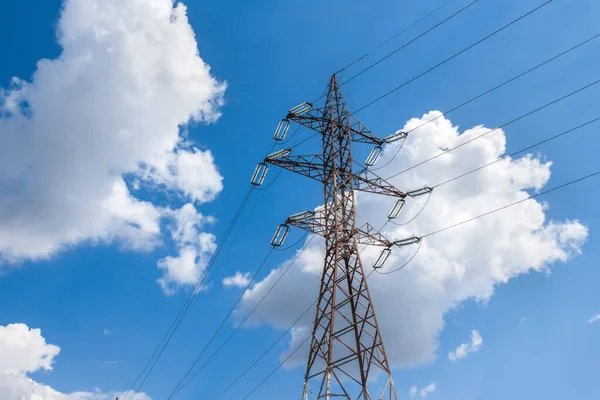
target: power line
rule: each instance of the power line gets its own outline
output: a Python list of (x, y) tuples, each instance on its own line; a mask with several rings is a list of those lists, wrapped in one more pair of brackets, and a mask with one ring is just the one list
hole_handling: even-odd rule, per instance
[(387, 59), (428, 34), (460, 14), (466, 10), (479, 1), (480, 0), (475, 0), (470, 3), (445, 19), (401, 46), (357, 73), (348, 79), (342, 82), (339, 86), (343, 86), (376, 66)]
[(555, 187), (538, 193), (517, 201), (498, 208), (479, 215), (462, 221), (432, 232), (420, 237), (423, 239), (459, 226), (478, 219), (514, 206), (524, 202), (569, 186), (574, 184), (596, 176), (600, 174), (600, 170), (590, 174), (573, 180)]
[(123, 400), (126, 400), (135, 387), (131, 399), (133, 400), (147, 379), (165, 350), (190, 308), (209, 271), (232, 230), (239, 218), (253, 191), (254, 186), (251, 186), (242, 201), (229, 225), (226, 230), (222, 240), (208, 262), (203, 272), (198, 279), (193, 288), (174, 319), (169, 328), (159, 343), (149, 360), (123, 397)]
[(598, 117), (572, 128), (555, 135), (554, 135), (536, 143), (521, 149), (499, 158), (496, 160), (484, 165), (449, 179), (437, 184), (432, 188), (436, 188), (445, 185), (463, 177), (471, 174), (478, 171), (495, 164), (508, 158), (526, 151), (545, 143), (574, 132), (584, 127), (592, 124), (596, 122), (600, 121), (600, 117)]
[[(511, 83), (561, 57), (587, 44), (600, 37), (600, 33), (593, 36), (561, 52), (550, 58), (503, 82), (491, 88), (448, 110), (443, 112), (439, 115), (407, 131), (406, 134), (409, 134), (461, 108)], [(391, 163), (400, 152), (406, 139), (405, 138), (392, 157), (383, 165), (377, 168), (371, 169), (374, 171), (381, 170)]]
[(349, 67), (366, 58), (374, 52), (402, 34), (415, 26), (430, 16), (434, 14), (439, 11), (447, 5), (453, 2), (455, 0), (449, 0), (444, 3), (435, 9), (419, 19), (409, 26), (403, 29), (381, 43), (353, 61), (347, 64), (347, 65), (336, 72), (336, 74), (340, 73), (349, 68)]
[(357, 113), (363, 110), (411, 83), (455, 58), (494, 36), (544, 7), (552, 2), (554, 0), (547, 0), (546, 2), (540, 5), (510, 22), (502, 27), (491, 33), (486, 36), (449, 57), (425, 71), (389, 91), (363, 106), (353, 112)]
[(220, 324), (219, 326), (190, 367), (185, 374), (178, 383), (175, 388), (168, 397), (167, 400), (169, 400), (179, 391), (180, 387), (185, 380), (190, 374), (206, 351), (212, 343), (218, 334), (224, 326), (226, 322), (233, 313), (235, 309), (238, 305), (242, 299), (244, 294), (246, 293), (251, 286), (255, 280), (257, 276), (265, 265), (274, 251), (275, 247), (271, 247), (271, 249), (263, 261), (257, 269), (251, 279), (248, 283), (243, 291)]
[(441, 152), (424, 160), (388, 177), (387, 179), (393, 178), (420, 166), (437, 158), (447, 153), (457, 149), (483, 137), (501, 129), (511, 124), (527, 117), (561, 101), (568, 98), (593, 86), (600, 83), (600, 79), (577, 89), (537, 108), (511, 120), (497, 127), (448, 149), (444, 150)]
[[(191, 382), (226, 345), (249, 319), (281, 280), (299, 258), (306, 248), (316, 236), (311, 236), (304, 247), (299, 251), (274, 283), (261, 298), (259, 301), (237, 326), (234, 330), (228, 337), (200, 368), (193, 373), (183, 384), (181, 382), (185, 380), (190, 371), (188, 371), (178, 386), (171, 394), (168, 399), (170, 399)], [(248, 285), (236, 303), (235, 308), (250, 285)], [(195, 366), (200, 358), (204, 354), (206, 347), (205, 348), (196, 361), (191, 369)], [(231, 310), (230, 312), (224, 321), (231, 315)], [(221, 329), (223, 324), (218, 328)]]
[[(219, 398), (223, 395), (230, 389), (252, 369), (277, 345), (280, 341), (288, 335), (295, 325), (297, 325), (300, 320), (316, 305), (317, 301), (314, 301), (295, 321), (279, 338), (275, 341), (245, 370), (224, 390), (220, 394), (215, 397), (215, 400)], [(305, 341), (303, 344), (307, 342)]]

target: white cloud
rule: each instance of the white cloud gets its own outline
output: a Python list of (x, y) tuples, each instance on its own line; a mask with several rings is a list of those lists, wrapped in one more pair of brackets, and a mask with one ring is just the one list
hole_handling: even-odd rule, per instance
[(590, 324), (600, 321), (600, 314), (598, 314), (593, 316), (588, 320), (588, 324)]
[(432, 383), (421, 389), (420, 393), (420, 397), (423, 398), (428, 397), (426, 396), (432, 393), (435, 392), (436, 388), (436, 384), (434, 383)]
[(171, 236), (178, 249), (178, 256), (168, 256), (158, 261), (157, 265), (163, 272), (163, 276), (157, 280), (165, 293), (169, 295), (174, 293), (175, 289), (181, 286), (196, 284), (204, 271), (212, 255), (217, 248), (215, 235), (200, 231), (206, 223), (212, 223), (213, 218), (204, 216), (198, 212), (191, 202), (178, 210), (168, 212), (172, 220), (171, 229)]
[(483, 341), (481, 336), (478, 331), (472, 329), (471, 334), (471, 343), (464, 343), (458, 346), (456, 350), (448, 354), (448, 358), (453, 361), (465, 358), (469, 353), (473, 353), (479, 351)]
[(413, 385), (410, 390), (410, 394), (411, 398), (413, 398), (417, 395), (418, 391), (418, 387), (415, 385)]
[[(548, 221), (545, 214), (549, 205), (531, 200), (445, 232), (424, 239), (419, 253), (405, 269), (390, 275), (373, 274), (369, 279), (371, 293), (389, 358), (394, 365), (428, 364), (435, 359), (438, 346), (438, 337), (445, 324), (444, 314), (468, 300), (485, 301), (493, 295), (495, 287), (519, 275), (535, 271), (549, 271), (552, 264), (568, 261), (570, 257), (578, 254), (588, 234), (588, 229), (577, 221)], [(407, 238), (414, 234), (423, 235), (527, 197), (530, 192), (542, 189), (549, 180), (551, 163), (533, 154), (519, 158), (508, 158), (489, 167), (436, 189), (423, 213), (407, 226), (388, 225), (383, 233), (390, 238)], [(291, 269), (261, 305), (250, 320), (250, 325), (268, 324), (278, 329), (287, 329), (316, 298), (323, 262), (323, 241), (315, 238)], [(409, 190), (435, 184), (498, 159), (505, 153), (506, 135), (501, 129), (493, 133), (390, 180), (398, 188)], [(390, 164), (376, 172), (385, 178), (439, 152), (487, 131), (482, 125), (460, 133), (450, 121), (442, 117), (410, 134), (402, 150)], [(358, 213), (377, 228), (385, 224), (387, 211), (392, 208), (395, 199), (369, 194), (359, 194)], [(236, 316), (246, 315), (281, 274), (289, 261), (274, 270), (246, 293)], [(394, 250), (384, 269), (390, 271), (402, 265), (416, 251), (415, 246)], [(408, 221), (418, 213), (426, 198), (417, 198), (408, 202), (396, 222)], [(366, 273), (370, 273), (380, 250), (368, 247), (361, 255)], [(407, 131), (441, 114), (432, 112), (422, 117), (410, 120), (403, 129)], [(379, 165), (384, 165), (397, 150), (396, 143), (386, 148)], [(311, 327), (314, 313), (309, 311), (298, 327)], [(292, 357), (299, 364), (304, 364), (307, 348)], [(306, 204), (308, 209), (318, 204)]]
[[(123, 393), (112, 392), (104, 393), (99, 391), (91, 392), (77, 392), (66, 394), (60, 392), (46, 385), (36, 382), (26, 375), (40, 370), (51, 371), (56, 357), (60, 351), (60, 347), (47, 343), (42, 335), (40, 329), (30, 329), (26, 324), (10, 324), (6, 326), (0, 326), (0, 398), (4, 400), (111, 400), (118, 396), (122, 396)], [(140, 393), (135, 397), (141, 400), (152, 400), (144, 393)]]
[(103, 331), (104, 336), (108, 336), (112, 334), (112, 331), (109, 330), (105, 328)]
[[(0, 90), (0, 187), (4, 194), (0, 199), (0, 259), (6, 263), (47, 258), (64, 249), (84, 243), (114, 243), (137, 250), (149, 250), (161, 242), (161, 221), (173, 212), (135, 196), (124, 178), (133, 180), (133, 188), (143, 187), (145, 193), (159, 188), (183, 200), (201, 203), (213, 200), (223, 187), (210, 150), (199, 150), (186, 140), (185, 126), (189, 122), (212, 122), (219, 118), (225, 86), (210, 75), (210, 67), (200, 58), (194, 33), (187, 19), (185, 5), (168, 0), (103, 0), (64, 0), (57, 31), (62, 52), (58, 58), (40, 60), (30, 83), (14, 77), (11, 88)], [(201, 244), (193, 244), (196, 255), (201, 258), (205, 250)], [(188, 272), (178, 284), (186, 284), (194, 273)], [(167, 276), (166, 281), (180, 277), (175, 273)], [(172, 261), (164, 261), (167, 272)]]
[(245, 288), (250, 282), (250, 273), (242, 273), (238, 271), (234, 275), (224, 278), (222, 282), (224, 287), (230, 287)]
[(423, 388), (419, 391), (417, 385), (413, 385), (410, 390), (410, 395), (411, 399), (417, 398), (417, 394), (419, 394), (420, 398), (425, 398), (436, 390), (436, 386), (435, 382), (433, 382)]

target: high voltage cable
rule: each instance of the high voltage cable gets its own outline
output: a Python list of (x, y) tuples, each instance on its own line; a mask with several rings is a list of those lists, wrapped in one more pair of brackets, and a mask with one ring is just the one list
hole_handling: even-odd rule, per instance
[(433, 188), (439, 187), (449, 183), (478, 171), (495, 164), (508, 158), (531, 149), (540, 145), (569, 134), (574, 132), (584, 127), (600, 121), (600, 117), (591, 120), (572, 128), (555, 135), (554, 135), (536, 143), (521, 149), (499, 158), (496, 160), (484, 165), (449, 179), (435, 185)]
[(257, 276), (265, 265), (272, 254), (275, 248), (276, 247), (272, 247), (263, 261), (255, 272), (251, 279), (243, 291), (229, 311), (217, 329), (202, 350), (191, 366), (168, 397), (168, 400), (172, 398), (179, 390), (180, 387), (185, 380), (190, 374), (200, 360), (214, 340), (236, 308), (242, 299), (244, 294), (246, 293), (255, 280)]
[[(300, 320), (316, 305), (317, 301), (315, 300), (295, 321), (282, 335), (267, 348), (263, 353), (232, 382), (231, 382), (229, 386), (218, 395), (216, 396), (214, 400), (219, 399), (223, 395), (230, 389), (242, 378), (262, 360), (278, 343), (288, 335), (295, 325), (297, 325)], [(305, 341), (303, 344), (307, 342)]]
[(194, 288), (190, 293), (171, 324), (169, 328), (159, 343), (151, 357), (123, 397), (123, 400), (126, 400), (135, 387), (131, 399), (135, 399), (137, 393), (141, 388), (154, 368), (166, 348), (189, 310), (195, 298), (215, 260), (240, 216), (249, 199), (255, 186), (251, 186), (242, 201), (225, 232), (223, 238), (210, 258), (207, 265), (195, 284)]
[(503, 210), (527, 201), (555, 191), (585, 180), (596, 176), (600, 175), (600, 170), (595, 172), (587, 175), (573, 180), (547, 190), (529, 196), (525, 198), (490, 211), (457, 223), (453, 224), (441, 229), (432, 232), (420, 237), (423, 239), (459, 226), (475, 220)]
[[(341, 86), (347, 83), (386, 59), (390, 57), (406, 47), (442, 25), (446, 22), (457, 16), (479, 0), (474, 0), (474, 1), (434, 26), (393, 51), (358, 73), (342, 83)], [(445, 6), (454, 0), (450, 0), (409, 26), (374, 48), (369, 52), (350, 63), (345, 67), (339, 70), (336, 74), (341, 73), (354, 64), (365, 58), (381, 47), (402, 34), (436, 12), (440, 10)], [(314, 103), (323, 98), (326, 94), (322, 94), (319, 98), (313, 101)]]
[(497, 127), (477, 136), (439, 153), (424, 160), (388, 177), (388, 180), (411, 170), (417, 167), (433, 160), (445, 154), (461, 147), (467, 144), (479, 139), (513, 123), (525, 118), (546, 108), (572, 96), (593, 86), (600, 83), (600, 79), (586, 85), (548, 103), (511, 120)]
[(340, 73), (347, 69), (351, 66), (362, 60), (370, 55), (374, 52), (402, 34), (415, 26), (430, 16), (434, 14), (439, 11), (447, 5), (453, 2), (455, 0), (449, 0), (444, 3), (435, 9), (419, 19), (409, 26), (404, 28), (400, 31), (390, 37), (363, 55), (348, 64), (336, 72), (336, 74)]
[[(253, 308), (244, 318), (241, 322), (228, 337), (200, 368), (193, 373), (185, 382), (184, 381), (202, 356), (210, 343), (206, 346), (196, 360), (192, 367), (181, 380), (175, 389), (169, 396), (167, 400), (171, 399), (174, 396), (190, 383), (225, 346), (248, 320), (263, 302), (299, 258), (306, 248), (316, 236), (311, 236), (304, 247), (299, 251), (283, 271), (282, 273), (274, 283), (261, 298), (257, 304)], [(231, 314), (233, 310), (239, 303), (252, 282), (246, 288), (242, 293), (234, 306), (221, 325), (213, 336), (213, 339)], [(254, 281), (256, 275), (253, 278)]]
[(547, 1), (519, 17), (513, 20), (507, 24), (484, 37), (437, 64), (425, 71), (405, 82), (356, 110), (352, 113), (357, 113), (363, 110), (411, 83), (455, 58), (494, 36), (539, 10), (551, 3), (554, 0), (547, 0)]
[(357, 73), (348, 79), (342, 82), (339, 86), (343, 86), (379, 64), (398, 52), (405, 48), (416, 41), (433, 31), (461, 13), (466, 10), (479, 1), (480, 0), (475, 0), (470, 3), (456, 12), (419, 35), (414, 38), (388, 54)]
[[(600, 37), (600, 33), (593, 36), (546, 60), (507, 80), (491, 88), (448, 110), (443, 112), (439, 115), (407, 131), (406, 134), (409, 134), (416, 130), (421, 128), (477, 100), (489, 94), (526, 75), (559, 58)], [(399, 146), (394, 155), (383, 165), (376, 168), (372, 168), (373, 171), (381, 170), (391, 163), (394, 158), (399, 154), (404, 144), (405, 138), (401, 146)]]
[[(467, 223), (517, 205), (521, 203), (564, 188), (596, 176), (600, 175), (600, 171), (595, 172), (573, 180), (563, 184), (527, 197), (518, 201), (514, 202), (490, 211), (438, 230), (420, 237), (423, 239), (459, 226)], [(247, 399), (251, 395), (282, 367), (312, 336), (309, 336), (301, 343), (272, 371), (256, 386), (247, 394), (241, 399), (243, 400)], [(374, 270), (366, 277), (368, 278), (375, 270)], [(411, 259), (414, 259), (414, 254)]]

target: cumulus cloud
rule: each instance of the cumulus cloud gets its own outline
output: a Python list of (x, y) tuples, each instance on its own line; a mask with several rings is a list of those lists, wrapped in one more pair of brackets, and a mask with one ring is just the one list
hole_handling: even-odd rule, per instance
[[(46, 343), (40, 329), (30, 329), (26, 324), (10, 324), (6, 326), (0, 326), (0, 397), (4, 400), (111, 400), (118, 396), (122, 396), (122, 393), (115, 392), (103, 393), (99, 391), (91, 392), (76, 392), (68, 394), (62, 393), (46, 385), (37, 382), (27, 376), (30, 373), (42, 370), (51, 372), (56, 358), (60, 351), (60, 347)], [(144, 393), (140, 393), (135, 397), (143, 400), (152, 400)]]
[(245, 288), (250, 282), (250, 273), (242, 273), (238, 271), (232, 276), (224, 278), (222, 282), (224, 287), (230, 287)]
[(201, 231), (205, 225), (214, 222), (213, 217), (206, 217), (199, 213), (193, 204), (189, 203), (177, 210), (170, 210), (168, 214), (171, 220), (170, 229), (171, 236), (178, 249), (178, 256), (168, 256), (158, 261), (158, 266), (163, 272), (163, 276), (159, 278), (158, 282), (167, 295), (173, 294), (178, 287), (186, 285), (195, 285), (203, 273), (209, 261), (217, 246), (215, 235)]
[(600, 321), (600, 314), (597, 314), (593, 316), (588, 320), (588, 324), (590, 324)]
[[(213, 200), (222, 188), (222, 180), (209, 150), (197, 148), (185, 138), (187, 123), (211, 123), (219, 117), (225, 86), (211, 75), (209, 66), (200, 58), (194, 33), (188, 21), (185, 5), (168, 0), (104, 0), (65, 0), (56, 32), (62, 51), (58, 58), (40, 60), (30, 82), (15, 77), (10, 88), (0, 89), (0, 218), (0, 260), (6, 263), (47, 258), (66, 248), (85, 243), (117, 243), (122, 247), (143, 250), (151, 249), (162, 241), (161, 224), (173, 212), (141, 198), (134, 188), (143, 187), (143, 193), (158, 189), (168, 191), (171, 196), (196, 205)], [(200, 267), (198, 262), (192, 268), (189, 260), (203, 257), (207, 250), (205, 237), (198, 243), (189, 244), (175, 258), (163, 261), (166, 282), (184, 277), (179, 284), (187, 284)]]
[[(549, 271), (553, 264), (566, 261), (579, 253), (588, 233), (587, 227), (576, 221), (553, 221), (546, 218), (547, 204), (531, 200), (499, 212), (424, 239), (416, 257), (401, 271), (388, 275), (373, 274), (369, 279), (370, 289), (388, 356), (394, 365), (414, 365), (430, 363), (436, 358), (439, 332), (444, 328), (444, 314), (467, 300), (485, 301), (493, 295), (496, 286), (507, 283), (513, 277), (534, 271)], [(406, 225), (387, 225), (383, 232), (388, 238), (397, 239), (423, 235), (525, 198), (531, 193), (544, 188), (550, 178), (551, 162), (538, 155), (529, 154), (519, 158), (507, 158), (489, 167), (435, 189), (426, 208), (414, 221)], [(323, 261), (323, 241), (314, 239), (291, 270), (286, 274), (249, 321), (251, 325), (267, 324), (279, 329), (286, 329), (316, 300)], [(389, 180), (398, 188), (408, 190), (434, 185), (496, 160), (504, 155), (506, 148), (506, 133), (499, 130)], [(411, 132), (397, 157), (391, 160), (400, 144), (391, 144), (385, 150), (378, 165), (390, 164), (375, 172), (382, 177), (388, 177), (438, 153), (488, 131), (483, 125), (460, 132), (445, 116)], [(369, 194), (359, 194), (357, 207), (360, 215), (377, 227), (383, 226), (395, 199)], [(247, 315), (280, 275), (290, 261), (286, 261), (245, 294), (237, 316)], [(384, 271), (391, 271), (403, 265), (415, 252), (415, 246), (395, 249), (384, 267)], [(421, 210), (427, 198), (417, 198), (408, 201), (396, 222), (401, 223), (409, 220)], [(361, 254), (365, 271), (368, 275), (381, 250), (367, 247)], [(408, 131), (440, 115), (436, 110), (418, 118), (411, 119), (401, 130)], [(297, 327), (310, 329), (315, 314), (308, 313)], [(308, 349), (304, 349), (291, 358), (302, 365)], [(319, 205), (306, 204), (307, 208)]]
[(448, 358), (452, 361), (454, 361), (465, 358), (467, 354), (477, 352), (480, 348), (483, 342), (482, 338), (480, 334), (477, 330), (471, 330), (471, 339), (470, 343), (464, 343), (458, 346), (455, 351), (448, 354)]

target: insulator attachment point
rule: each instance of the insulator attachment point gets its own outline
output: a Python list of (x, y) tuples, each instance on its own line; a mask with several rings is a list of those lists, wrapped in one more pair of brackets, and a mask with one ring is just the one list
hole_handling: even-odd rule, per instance
[(280, 141), (284, 139), (289, 129), (290, 125), (290, 121), (288, 119), (284, 119), (279, 122), (279, 123), (274, 134), (274, 138), (276, 141)]
[(394, 206), (390, 211), (387, 216), (388, 219), (395, 219), (399, 214), (404, 206), (405, 202), (403, 199), (399, 199)]
[(373, 266), (374, 269), (381, 269), (391, 254), (391, 249), (389, 248), (384, 248)]
[(257, 165), (257, 166), (251, 179), (251, 183), (256, 186), (261, 186), (264, 181), (266, 175), (268, 171), (268, 165), (263, 162), (262, 162)]
[(271, 245), (275, 247), (279, 247), (280, 246), (284, 243), (287, 236), (289, 232), (289, 226), (285, 224), (279, 225), (271, 241)]
[(405, 239), (394, 241), (393, 244), (399, 247), (406, 246), (419, 243), (422, 239), (420, 237), (414, 236), (406, 239)]
[(384, 138), (383, 140), (384, 142), (389, 144), (406, 138), (408, 135), (408, 133), (400, 131), (397, 132)]
[(304, 114), (308, 112), (312, 109), (312, 104), (307, 102), (303, 102), (303, 103), (297, 106), (292, 108), (289, 110), (289, 114), (292, 115), (298, 116)]
[(287, 149), (283, 149), (270, 154), (264, 159), (267, 160), (272, 160), (284, 157), (290, 154), (291, 154), (292, 150), (289, 148)]
[(406, 194), (411, 197), (416, 197), (427, 194), (431, 193), (433, 190), (433, 188), (429, 187), (426, 186), (426, 187), (419, 189), (407, 192)]
[(378, 160), (381, 155), (383, 150), (381, 146), (377, 146), (375, 147), (374, 147), (369, 155), (366, 160), (365, 164), (368, 166), (373, 166)]
[(305, 221), (309, 219), (311, 219), (315, 216), (315, 212), (313, 211), (303, 211), (303, 212), (295, 214), (289, 216), (287, 220), (289, 222), (300, 222)]

